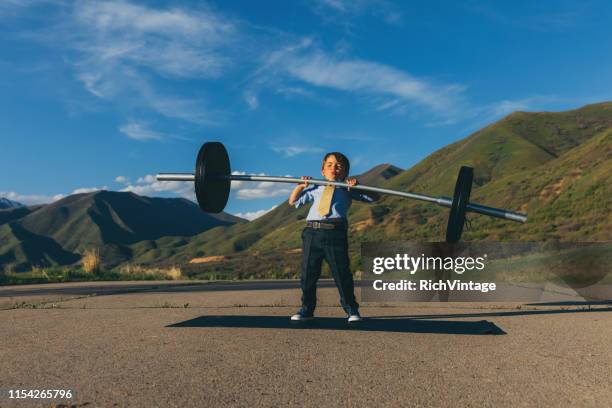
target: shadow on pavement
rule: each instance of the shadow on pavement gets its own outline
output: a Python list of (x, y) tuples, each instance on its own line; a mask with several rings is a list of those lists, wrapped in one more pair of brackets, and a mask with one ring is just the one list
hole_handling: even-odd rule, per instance
[(393, 332), (404, 333), (425, 333), (483, 335), (491, 334), (495, 335), (506, 334), (503, 330), (490, 321), (462, 321), (418, 320), (404, 317), (386, 318), (366, 318), (360, 323), (348, 325), (346, 318), (317, 317), (314, 321), (304, 322), (292, 322), (287, 316), (257, 316), (229, 315), (227, 316), (204, 316), (170, 325), (165, 327), (197, 327), (220, 328), (258, 328), (281, 329), (313, 329), (336, 330), (367, 331)]

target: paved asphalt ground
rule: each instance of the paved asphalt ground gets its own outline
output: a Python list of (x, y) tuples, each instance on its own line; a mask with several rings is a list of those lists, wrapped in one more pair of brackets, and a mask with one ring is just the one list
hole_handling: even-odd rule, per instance
[[(590, 306), (574, 301), (554, 301), (538, 304), (448, 303), (362, 304), (362, 312), (368, 319), (356, 327), (348, 327), (337, 304), (337, 293), (331, 282), (322, 282), (319, 296), (318, 320), (308, 325), (291, 324), (288, 318), (298, 307), (300, 293), (296, 282), (213, 283), (191, 282), (99, 282), (0, 287), (0, 406), (156, 407), (279, 406), (529, 406), (612, 406), (612, 308), (609, 303)], [(73, 400), (9, 400), (8, 389), (72, 389)]]

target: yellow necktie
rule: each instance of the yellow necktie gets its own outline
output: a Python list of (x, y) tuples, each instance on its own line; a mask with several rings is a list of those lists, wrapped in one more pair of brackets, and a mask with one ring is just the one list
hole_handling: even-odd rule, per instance
[(332, 185), (327, 185), (324, 190), (322, 194), (321, 198), (319, 202), (318, 211), (319, 215), (323, 217), (330, 213), (332, 199), (335, 187)]

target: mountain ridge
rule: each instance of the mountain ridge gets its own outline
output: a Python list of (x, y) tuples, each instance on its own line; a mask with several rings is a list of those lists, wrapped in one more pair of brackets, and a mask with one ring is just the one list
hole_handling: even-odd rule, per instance
[(16, 208), (20, 207), (24, 207), (24, 205), (23, 204), (16, 201), (11, 200), (5, 197), (0, 197), (0, 209)]
[[(92, 248), (98, 248), (105, 264), (112, 266), (127, 260), (132, 257), (131, 245), (144, 241), (151, 241), (164, 237), (180, 237), (196, 235), (211, 228), (245, 222), (245, 220), (225, 213), (212, 215), (202, 212), (196, 204), (183, 198), (154, 198), (139, 196), (130, 192), (115, 192), (102, 190), (90, 193), (75, 194), (33, 210), (23, 210), (20, 217), (13, 212), (7, 216), (8, 220), (0, 229), (0, 263), (14, 263), (20, 268), (35, 264), (45, 264), (63, 263), (57, 259), (74, 259), (75, 255)], [(31, 252), (31, 241), (37, 241), (43, 248), (42, 252)], [(59, 254), (56, 245), (67, 253), (56, 256), (47, 253)], [(40, 237), (44, 237), (52, 241), (41, 241)]]

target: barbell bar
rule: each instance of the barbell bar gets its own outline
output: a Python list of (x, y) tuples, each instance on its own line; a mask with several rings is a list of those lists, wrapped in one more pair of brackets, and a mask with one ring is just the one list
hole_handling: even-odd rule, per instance
[[(333, 185), (339, 187), (348, 187), (358, 190), (369, 191), (396, 196), (424, 201), (451, 208), (453, 200), (448, 197), (435, 197), (422, 194), (413, 193), (381, 188), (358, 184), (354, 186), (350, 186), (346, 183), (340, 182), (332, 182), (327, 180), (317, 179), (309, 179), (307, 184), (324, 185)], [(466, 207), (466, 211), (524, 223), (527, 219), (527, 214), (520, 213), (486, 206), (475, 203), (468, 203)], [(304, 180), (299, 178), (272, 176), (246, 175), (232, 175), (228, 176), (212, 176), (212, 179), (226, 179), (232, 181), (241, 181), (291, 183), (304, 183)], [(158, 181), (195, 181), (195, 175), (192, 173), (160, 173), (156, 175)]]
[[(227, 203), (232, 181), (274, 182), (283, 183), (305, 183), (301, 178), (271, 176), (247, 175), (231, 175), (229, 157), (223, 144), (219, 142), (205, 142), (201, 148), (197, 156), (195, 173), (160, 173), (155, 177), (159, 181), (190, 181), (195, 183), (195, 191), (199, 206), (203, 211), (215, 213), (222, 212)], [(471, 167), (463, 166), (460, 170), (455, 187), (453, 198), (445, 197), (435, 197), (427, 195), (381, 188), (359, 184), (350, 187), (347, 183), (317, 179), (309, 179), (307, 183), (317, 185), (330, 185), (364, 191), (368, 191), (423, 201), (451, 208), (446, 234), (446, 242), (456, 242), (460, 239), (465, 221), (465, 212), (472, 212), (503, 219), (525, 223), (528, 215), (469, 202), (473, 178), (473, 171)]]

